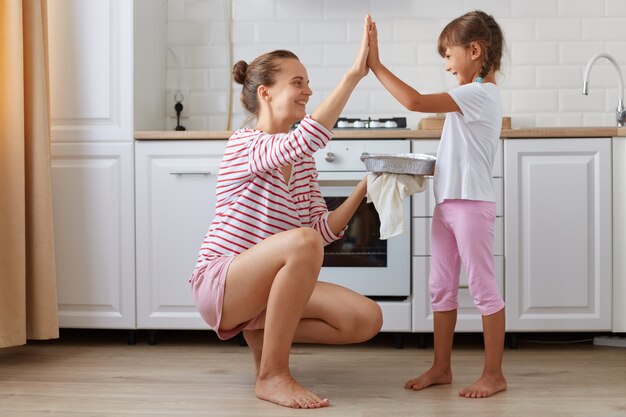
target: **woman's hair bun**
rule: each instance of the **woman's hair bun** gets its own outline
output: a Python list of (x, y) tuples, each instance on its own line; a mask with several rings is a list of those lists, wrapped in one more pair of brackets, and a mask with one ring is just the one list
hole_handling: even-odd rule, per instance
[(240, 59), (233, 67), (232, 73), (233, 75), (233, 79), (239, 84), (244, 84), (246, 73), (248, 68), (248, 64), (244, 61)]

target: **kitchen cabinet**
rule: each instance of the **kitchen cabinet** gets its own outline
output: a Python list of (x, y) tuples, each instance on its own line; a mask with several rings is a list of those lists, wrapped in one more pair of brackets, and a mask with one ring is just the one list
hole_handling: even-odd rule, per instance
[[(432, 178), (426, 178), (426, 188), (423, 192), (412, 196), (412, 281), (413, 285), (412, 302), (412, 326), (414, 332), (432, 332), (433, 326), (433, 313), (431, 308), (428, 281), (430, 270), (430, 255), (431, 225), (435, 204), (432, 183)], [(504, 213), (503, 164), (503, 143), (498, 148), (493, 171), (493, 179), (496, 192), (496, 219), (494, 233), (494, 261), (497, 281), (500, 291), (504, 296)], [(459, 281), (459, 304), (456, 330), (463, 332), (482, 331), (482, 322), (481, 315), (474, 305), (468, 287), (466, 274), (462, 269)], [(412, 153), (436, 153), (439, 140), (413, 140), (412, 145)]]
[(508, 331), (611, 331), (612, 232), (611, 167), (611, 138), (576, 139), (518, 139), (505, 141), (504, 177), (505, 195), (505, 295)]
[(626, 257), (622, 255), (626, 253), (626, 137), (613, 137), (613, 144), (613, 250), (613, 301), (612, 324), (612, 332), (626, 332), (626, 292)]
[(215, 193), (217, 174), (227, 141), (138, 141), (135, 145), (136, 171), (137, 249), (137, 327), (151, 329), (205, 329), (209, 328), (197, 311), (188, 281), (194, 268), (202, 241), (215, 214)]
[(114, 0), (87, 2), (80, 0), (49, 1), (48, 10), (52, 189), (57, 275), (59, 323), (61, 327), (102, 328), (135, 328), (135, 288), (134, 225), (132, 85), (133, 79), (132, 65), (133, 2)]
[(135, 328), (135, 261), (133, 166), (133, 143), (53, 143), (51, 149), (52, 190), (58, 296), (59, 327), (94, 328)]

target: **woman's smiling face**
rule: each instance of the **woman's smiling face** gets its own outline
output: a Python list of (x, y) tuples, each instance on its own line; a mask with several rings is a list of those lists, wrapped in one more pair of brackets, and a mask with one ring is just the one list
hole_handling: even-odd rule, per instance
[(309, 81), (307, 71), (300, 61), (296, 59), (284, 59), (280, 64), (280, 72), (277, 74), (274, 85), (268, 88), (269, 96), (269, 103), (273, 115), (281, 120), (287, 122), (291, 125), (300, 120), (306, 115), (306, 105), (312, 92), (309, 86)]

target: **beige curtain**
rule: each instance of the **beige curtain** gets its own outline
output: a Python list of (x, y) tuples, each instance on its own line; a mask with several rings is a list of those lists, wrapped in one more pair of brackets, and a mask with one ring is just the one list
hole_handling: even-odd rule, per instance
[(1, 0), (0, 5), (0, 347), (25, 344), (27, 339), (49, 339), (58, 337), (57, 305), (51, 194), (49, 103), (47, 41), (47, 0)]

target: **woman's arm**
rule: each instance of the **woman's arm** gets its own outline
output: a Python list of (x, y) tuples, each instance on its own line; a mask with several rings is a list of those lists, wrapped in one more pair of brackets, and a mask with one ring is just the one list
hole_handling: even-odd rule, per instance
[(345, 227), (353, 216), (366, 194), (367, 190), (367, 177), (364, 177), (357, 185), (349, 197), (338, 207), (335, 210), (331, 211), (328, 217), (328, 225), (335, 235), (339, 234)]
[(368, 65), (385, 88), (407, 109), (413, 111), (433, 113), (442, 113), (460, 111), (459, 107), (453, 99), (447, 93), (427, 94), (421, 94), (396, 76), (381, 63), (379, 55), (376, 24), (372, 23), (369, 27), (369, 52), (367, 60)]

